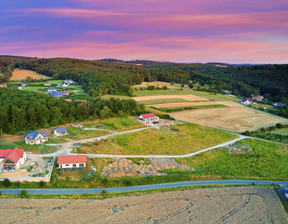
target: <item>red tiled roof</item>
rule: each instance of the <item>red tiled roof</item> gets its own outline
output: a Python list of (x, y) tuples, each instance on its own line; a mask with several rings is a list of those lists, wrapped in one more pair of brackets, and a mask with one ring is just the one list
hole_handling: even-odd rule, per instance
[(87, 159), (87, 156), (85, 155), (66, 155), (62, 156), (58, 156), (58, 159), (57, 164), (65, 164), (82, 163), (86, 163)]
[(7, 87), (7, 85), (5, 84), (1, 84), (0, 86), (3, 87)]
[(65, 99), (65, 101), (70, 102), (72, 102), (72, 99)]
[(88, 102), (85, 100), (75, 100), (78, 102)]
[(20, 149), (16, 147), (17, 148), (13, 149), (0, 150), (0, 158), (10, 159), (11, 160), (16, 163), (22, 156), (23, 158), (24, 153), (24, 149)]
[(146, 114), (142, 114), (143, 119), (144, 118), (148, 118), (155, 117), (155, 114), (153, 113), (150, 113)]

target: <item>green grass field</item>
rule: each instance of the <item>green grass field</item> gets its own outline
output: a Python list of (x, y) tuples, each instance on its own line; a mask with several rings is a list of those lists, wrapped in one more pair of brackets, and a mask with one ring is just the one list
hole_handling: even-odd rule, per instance
[(288, 147), (286, 146), (250, 139), (239, 141), (239, 144), (244, 144), (252, 147), (254, 151), (247, 154), (229, 154), (227, 151), (219, 149), (197, 155), (189, 158), (177, 159), (177, 162), (182, 163), (195, 168), (199, 175), (206, 176), (213, 176), (246, 178), (279, 179), (288, 180)]
[(122, 95), (112, 95), (109, 94), (101, 96), (101, 98), (106, 99), (114, 98), (121, 99), (133, 99), (131, 97)]
[(271, 131), (271, 133), (276, 134), (278, 134), (288, 136), (288, 128), (281, 128), (283, 129), (278, 129)]
[(23, 149), (25, 149), (25, 151), (29, 151), (35, 153), (42, 153), (48, 154), (46, 153), (51, 153), (57, 150), (57, 147), (55, 146), (47, 146), (46, 144), (36, 145), (26, 145), (24, 141), (12, 142), (6, 142), (2, 141), (4, 142), (0, 142), (0, 149), (13, 149), (16, 147)]
[[(89, 152), (104, 154), (116, 154), (147, 155), (151, 154), (158, 155), (179, 155), (194, 152), (204, 148), (219, 144), (237, 137), (229, 133), (222, 131), (192, 124), (179, 124), (172, 127), (158, 130), (154, 129), (150, 129), (138, 132), (117, 136), (107, 140), (97, 146), (93, 146), (89, 150)], [(80, 148), (81, 152), (88, 147)]]

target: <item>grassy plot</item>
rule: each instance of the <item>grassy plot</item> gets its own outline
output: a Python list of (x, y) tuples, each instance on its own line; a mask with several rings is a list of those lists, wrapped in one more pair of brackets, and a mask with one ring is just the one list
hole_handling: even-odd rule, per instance
[(197, 109), (214, 108), (219, 108), (228, 107), (228, 106), (220, 104), (215, 104), (217, 105), (209, 105), (193, 106), (183, 107), (167, 108), (161, 108), (151, 107), (149, 108), (155, 109), (160, 111), (169, 113), (174, 112), (188, 110)]
[(57, 150), (58, 148), (55, 146), (47, 146), (46, 144), (36, 145), (28, 145), (23, 141), (19, 141), (17, 142), (0, 142), (0, 149), (13, 149), (16, 147), (23, 149), (25, 149), (25, 151), (29, 151), (35, 153), (39, 153), (44, 154), (51, 153)]
[(246, 139), (239, 142), (240, 144), (244, 144), (252, 147), (255, 150), (246, 154), (239, 154), (235, 153), (229, 154), (227, 151), (219, 149), (197, 155), (193, 157), (187, 158), (175, 159), (180, 163), (186, 164), (186, 165), (200, 169), (199, 175), (205, 176), (238, 177), (261, 178), (274, 179), (281, 179), (288, 180), (288, 147), (286, 146), (274, 144), (267, 142), (259, 141), (251, 139)]
[(182, 89), (171, 89), (167, 90), (145, 90), (133, 91), (133, 94), (136, 96), (144, 96), (161, 95), (185, 95), (192, 94), (192, 91), (190, 90)]
[(276, 134), (288, 136), (288, 128), (281, 128), (283, 129), (279, 129), (271, 131), (273, 134)]
[(179, 124), (169, 128), (165, 128), (158, 130), (154, 129), (150, 129), (138, 132), (117, 136), (102, 142), (101, 143), (85, 145), (80, 148), (80, 152), (87, 152), (103, 154), (130, 154), (147, 155), (151, 154), (158, 155), (179, 155), (194, 152), (204, 148), (219, 144), (232, 139), (236, 136), (226, 132), (192, 124)]
[(188, 102), (190, 101), (180, 98), (172, 98), (170, 99), (160, 99), (150, 100), (138, 101), (138, 103), (141, 103), (145, 105), (161, 104), (168, 103), (183, 102)]

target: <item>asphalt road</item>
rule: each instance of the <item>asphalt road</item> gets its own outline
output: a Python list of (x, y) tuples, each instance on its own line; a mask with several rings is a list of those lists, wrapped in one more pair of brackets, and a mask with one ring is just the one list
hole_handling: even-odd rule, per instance
[[(278, 181), (246, 180), (209, 180), (205, 181), (195, 181), (183, 182), (169, 183), (150, 185), (138, 186), (126, 187), (114, 188), (92, 189), (26, 189), (29, 194), (74, 194), (97, 193), (101, 193), (103, 189), (109, 192), (119, 192), (136, 191), (156, 189), (163, 188), (190, 186), (212, 185), (231, 184), (244, 184), (251, 185), (252, 183), (269, 185), (273, 184), (280, 185), (288, 185), (288, 182), (282, 181)], [(20, 194), (23, 189), (0, 189), (3, 194)]]

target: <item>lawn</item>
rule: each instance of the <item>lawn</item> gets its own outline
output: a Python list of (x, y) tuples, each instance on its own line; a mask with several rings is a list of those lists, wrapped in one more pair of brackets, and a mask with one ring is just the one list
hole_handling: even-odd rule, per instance
[(93, 145), (87, 144), (80, 148), (79, 152), (90, 152), (102, 154), (116, 154), (147, 155), (151, 154), (158, 155), (179, 155), (194, 152), (204, 148), (219, 144), (232, 139), (237, 136), (218, 130), (197, 125), (184, 123), (186, 124), (179, 124), (169, 128), (164, 128), (159, 130), (155, 129), (148, 129), (143, 131), (117, 136)]
[(138, 103), (141, 103), (145, 105), (149, 105), (160, 104), (168, 103), (183, 102), (188, 102), (190, 101), (180, 98), (173, 98), (169, 99), (170, 98), (166, 99), (160, 99), (150, 100), (138, 101)]
[(47, 146), (46, 144), (36, 145), (26, 145), (24, 141), (10, 142), (6, 142), (2, 141), (4, 142), (0, 142), (0, 149), (13, 149), (16, 147), (23, 149), (25, 149), (25, 151), (29, 151), (35, 153), (39, 153), (44, 154), (51, 153), (57, 150), (59, 148), (55, 146)]
[(283, 129), (278, 129), (271, 131), (271, 133), (276, 134), (288, 136), (288, 128), (281, 128)]
[(279, 179), (288, 180), (288, 147), (267, 142), (259, 141), (251, 139), (246, 139), (238, 142), (252, 147), (255, 151), (245, 154), (229, 154), (227, 151), (219, 149), (200, 154), (193, 157), (177, 159), (177, 162), (182, 163), (195, 168), (199, 175), (204, 176), (212, 176), (248, 178)]

